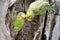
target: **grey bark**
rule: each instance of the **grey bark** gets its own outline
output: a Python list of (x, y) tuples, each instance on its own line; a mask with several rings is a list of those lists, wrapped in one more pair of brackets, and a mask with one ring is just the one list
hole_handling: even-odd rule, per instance
[[(50, 19), (48, 15), (48, 18), (46, 26), (46, 30), (45, 35), (46, 33), (47, 39), (45, 40), (60, 40), (60, 30), (59, 32), (60, 28), (59, 30), (60, 26), (60, 22), (59, 24), (60, 20), (60, 16), (58, 15), (50, 15), (51, 18)], [(56, 6), (55, 4), (56, 7), (55, 8), (58, 12), (59, 10), (59, 14), (60, 13), (59, 9), (60, 11), (60, 1), (59, 3), (60, 0), (53, 0), (51, 1), (56, 1)]]
[[(11, 5), (11, 7), (9, 7), (9, 9), (8, 9), (8, 14), (5, 14), (6, 17), (6, 25), (10, 27), (10, 31), (8, 31), (10, 33), (11, 32), (11, 36), (13, 40), (43, 40), (41, 38), (42, 37), (42, 33), (43, 31), (42, 31), (44, 27), (44, 22), (45, 20), (44, 19), (45, 19), (45, 15), (42, 16), (36, 16), (32, 22), (28, 22), (28, 21), (25, 22), (25, 24), (22, 30), (19, 31), (16, 31), (16, 30), (15, 31), (13, 27), (15, 26), (13, 25), (14, 19), (18, 12), (20, 12), (20, 11), (27, 11), (28, 8), (31, 2), (35, 1), (35, 0), (17, 0), (16, 2), (12, 2), (13, 4)], [(53, 14), (50, 14), (47, 16), (47, 22), (45, 27), (45, 33), (43, 35), (45, 35), (45, 39), (43, 38), (44, 40), (51, 40), (52, 39), (53, 40), (56, 37), (56, 40), (60, 39), (57, 37), (57, 35), (60, 35), (60, 34), (58, 34), (59, 33), (59, 30), (58, 29), (59, 29), (59, 25), (60, 25), (59, 23), (59, 21), (60, 20), (59, 17), (56, 16), (56, 15)], [(3, 17), (4, 20), (3, 21), (5, 22), (5, 21), (4, 21), (5, 20), (4, 18), (5, 18), (5, 17)], [(2, 25), (4, 24), (5, 25), (3, 22)], [(57, 35), (54, 34), (57, 33)], [(55, 20), (57, 18), (57, 20)], [(9, 34), (10, 37), (10, 34)], [(55, 24), (57, 24), (55, 25)], [(58, 25), (56, 26), (56, 25)], [(7, 10), (7, 9), (6, 9)], [(58, 22), (57, 22), (58, 21)], [(1, 24), (0, 24), (1, 25)], [(58, 26), (58, 27), (57, 27)], [(1, 29), (2, 30), (2, 29)], [(6, 30), (7, 30), (7, 29)], [(57, 29), (57, 30), (56, 30)], [(57, 31), (57, 32), (56, 32)], [(1, 32), (2, 33), (2, 32)], [(57, 33), (58, 32), (58, 33)], [(9, 38), (8, 39), (9, 39)]]
[[(52, 40), (60, 40), (60, 16), (58, 15), (56, 17), (56, 24), (54, 28), (53, 33)], [(57, 5), (59, 9), (59, 13), (58, 14), (60, 14), (60, 0), (56, 0), (56, 5)]]
[(0, 40), (11, 40), (10, 34), (10, 30), (9, 32), (8, 28), (5, 23), (5, 19), (7, 12), (9, 1), (10, 0), (0, 0)]

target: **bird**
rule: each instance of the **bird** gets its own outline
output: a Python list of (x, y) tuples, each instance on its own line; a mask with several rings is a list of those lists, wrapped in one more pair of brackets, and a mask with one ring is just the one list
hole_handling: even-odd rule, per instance
[(25, 13), (23, 12), (19, 12), (16, 16), (14, 20), (14, 29), (20, 31), (18, 30), (22, 30), (23, 27), (25, 22)]
[(53, 6), (50, 5), (48, 1), (39, 0), (35, 0), (37, 1), (32, 2), (29, 7), (26, 13), (26, 18), (28, 21), (32, 21), (35, 16), (38, 15), (45, 15), (47, 10), (48, 10), (48, 13), (51, 13), (53, 10)]

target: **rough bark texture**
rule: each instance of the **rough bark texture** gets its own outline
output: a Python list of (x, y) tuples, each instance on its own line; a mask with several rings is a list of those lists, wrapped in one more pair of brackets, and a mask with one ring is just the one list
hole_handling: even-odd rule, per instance
[[(23, 28), (21, 31), (17, 31), (12, 28), (15, 26), (13, 24), (15, 17), (17, 15), (18, 12), (23, 11), (24, 12), (27, 11), (28, 8), (31, 2), (31, 3), (36, 0), (18, 0), (16, 1), (16, 0), (14, 0), (14, 1), (13, 0), (10, 1), (10, 3), (9, 2), (8, 0), (0, 0), (0, 40), (11, 40), (12, 37), (12, 40), (60, 40), (60, 34), (59, 33), (60, 33), (59, 29), (60, 30), (59, 28), (60, 28), (59, 26), (60, 26), (60, 16), (57, 15), (54, 15), (54, 14), (47, 14), (42, 16), (36, 16), (33, 21), (29, 22), (27, 21), (25, 22), (25, 24)], [(55, 8), (57, 10), (59, 9), (59, 13), (60, 13), (60, 10), (59, 7), (60, 7), (59, 3), (58, 2), (56, 3)], [(51, 0), (48, 0), (51, 3), (52, 1), (55, 1), (55, 0), (52, 0), (52, 1)], [(60, 1), (60, 0), (56, 0), (56, 1)], [(8, 4), (10, 5), (8, 6)], [(45, 20), (47, 21), (45, 22)], [(9, 29), (9, 28), (11, 28)], [(44, 30), (44, 29), (46, 29)], [(12, 1), (13, 1), (13, 2)], [(11, 3), (12, 2), (12, 3)], [(11, 4), (10, 3), (11, 3)], [(8, 8), (9, 7), (9, 8)], [(44, 32), (43, 31), (44, 31)]]
[(10, 0), (0, 0), (0, 40), (11, 40), (10, 33), (9, 29), (8, 31), (8, 26), (6, 26), (5, 21), (5, 19), (7, 12), (9, 1)]
[[(53, 32), (52, 40), (60, 40), (60, 28), (59, 30), (60, 26), (60, 16), (56, 16), (56, 22)], [(59, 10), (58, 14), (60, 14), (60, 0), (55, 0), (56, 2), (56, 8)]]

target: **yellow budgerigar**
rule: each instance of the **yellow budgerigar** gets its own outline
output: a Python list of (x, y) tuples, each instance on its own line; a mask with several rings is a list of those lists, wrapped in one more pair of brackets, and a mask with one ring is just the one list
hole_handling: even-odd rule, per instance
[(46, 12), (47, 9), (49, 13), (51, 13), (53, 9), (52, 6), (51, 7), (48, 1), (38, 0), (36, 1), (31, 3), (27, 11), (26, 15), (26, 19), (29, 21), (31, 21), (35, 16), (36, 15), (44, 15)]

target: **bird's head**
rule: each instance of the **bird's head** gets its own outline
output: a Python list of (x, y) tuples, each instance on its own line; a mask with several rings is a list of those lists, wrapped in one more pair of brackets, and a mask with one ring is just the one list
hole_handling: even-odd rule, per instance
[(26, 14), (26, 18), (28, 21), (32, 21), (35, 16), (33, 12), (31, 11), (33, 10), (28, 10)]
[(19, 18), (21, 18), (25, 19), (25, 13), (23, 12), (19, 12), (18, 14)]

